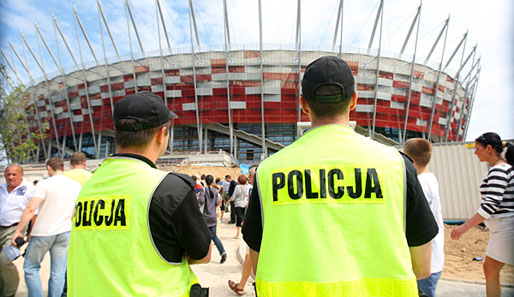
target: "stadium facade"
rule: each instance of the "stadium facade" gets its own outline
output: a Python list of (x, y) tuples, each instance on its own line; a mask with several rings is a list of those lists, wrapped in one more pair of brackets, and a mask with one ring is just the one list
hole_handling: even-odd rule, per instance
[[(26, 100), (31, 107), (27, 118), (33, 131), (46, 131), (35, 158), (41, 161), (50, 156), (65, 156), (79, 150), (86, 152), (90, 158), (101, 158), (115, 151), (112, 115), (113, 105), (127, 95), (142, 91), (150, 91), (163, 97), (170, 109), (177, 113), (179, 118), (174, 120), (169, 149), (173, 152), (203, 152), (224, 150), (244, 162), (252, 162), (272, 153), (294, 141), (299, 135), (299, 123), (309, 121), (298, 105), (301, 88), (300, 82), (306, 66), (315, 59), (327, 55), (338, 55), (349, 64), (356, 78), (356, 86), (359, 96), (357, 107), (350, 115), (363, 133), (371, 137), (384, 136), (399, 144), (412, 137), (424, 137), (434, 142), (459, 141), (465, 138), (480, 72), (479, 59), (475, 60), (475, 48), (465, 55), (463, 46), (459, 71), (452, 73), (446, 68), (466, 40), (467, 33), (450, 56), (443, 61), (444, 50), (438, 63), (427, 62), (431, 56), (422, 58), (402, 53), (408, 38), (399, 54), (371, 48), (376, 22), (368, 49), (354, 49), (344, 52), (336, 46), (337, 28), (335, 33), (333, 46), (310, 48), (301, 45), (298, 36), (296, 45), (265, 46), (262, 42), (258, 45), (232, 45), (229, 38), (225, 38), (225, 45), (221, 47), (193, 45), (188, 50), (167, 48), (152, 52), (132, 53), (129, 57), (99, 58), (93, 63), (76, 65), (73, 70), (65, 71), (57, 61), (50, 48), (45, 46), (59, 69), (59, 73), (47, 74), (40, 81), (31, 79)], [(432, 48), (432, 52), (448, 29), (448, 19)], [(40, 68), (42, 64), (22, 35), (25, 44)], [(419, 19), (419, 10), (408, 33), (409, 37)], [(3, 57), (12, 71), (16, 72), (2, 50)], [(11, 43), (11, 48), (22, 65), (23, 61)], [(103, 23), (114, 43), (105, 17)], [(89, 43), (85, 29), (81, 26), (84, 39)], [(190, 0), (190, 18), (195, 20)], [(46, 46), (46, 41), (38, 30), (39, 37)], [(382, 11), (382, 4), (377, 13), (377, 21)], [(54, 17), (56, 29), (61, 30)], [(104, 15), (99, 4), (99, 15)], [(81, 22), (75, 10), (75, 19)], [(466, 63), (469, 70), (463, 74)], [(30, 69), (24, 67), (30, 77)], [(131, 21), (137, 33), (136, 24)], [(166, 27), (162, 28), (167, 37)], [(225, 22), (225, 32), (229, 31)]]

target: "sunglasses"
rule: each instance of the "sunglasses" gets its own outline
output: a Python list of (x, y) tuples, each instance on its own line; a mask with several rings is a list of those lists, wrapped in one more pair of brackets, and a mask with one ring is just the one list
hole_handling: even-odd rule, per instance
[(486, 139), (483, 134), (481, 135), (477, 138), (476, 137), (476, 141), (477, 141), (484, 144), (488, 144), (487, 140)]

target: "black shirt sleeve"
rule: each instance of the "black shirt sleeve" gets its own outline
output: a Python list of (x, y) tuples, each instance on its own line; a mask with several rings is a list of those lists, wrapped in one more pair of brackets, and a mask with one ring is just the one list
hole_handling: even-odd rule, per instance
[(150, 235), (157, 251), (167, 262), (177, 263), (181, 262), (185, 252), (192, 259), (196, 260), (204, 258), (208, 253), (211, 239), (209, 230), (199, 210), (198, 204), (194, 190), (194, 182), (188, 177), (184, 175), (168, 174), (156, 189), (151, 199), (149, 210), (149, 215)]
[(422, 245), (432, 240), (438, 234), (438, 227), (431, 211), (427, 200), (419, 183), (416, 170), (409, 158), (402, 153), (406, 170), (407, 191), (406, 212), (406, 236), (408, 244), (411, 247)]
[[(402, 154), (406, 168), (407, 190), (406, 213), (406, 238), (409, 246), (411, 247), (423, 245), (433, 239), (438, 234), (438, 227), (429, 206), (417, 177), (417, 172), (410, 159), (406, 156)], [(260, 250), (263, 231), (259, 189), (256, 175), (255, 184), (252, 191), (242, 231), (243, 238), (250, 248), (256, 251)]]
[(233, 180), (231, 180), (229, 189), (228, 193), (229, 197), (232, 197), (233, 194), (236, 186), (237, 186), (237, 182), (236, 182)]
[(242, 230), (243, 238), (248, 245), (251, 249), (256, 251), (260, 251), (260, 247), (262, 239), (263, 228), (262, 223), (261, 208), (259, 191), (257, 175), (255, 177), (255, 183), (253, 187), (249, 201), (246, 215)]

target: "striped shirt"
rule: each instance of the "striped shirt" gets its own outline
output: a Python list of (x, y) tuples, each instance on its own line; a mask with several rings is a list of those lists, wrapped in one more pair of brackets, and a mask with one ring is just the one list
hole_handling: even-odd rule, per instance
[(497, 217), (505, 217), (514, 215), (514, 167), (508, 164), (500, 164), (492, 167), (484, 178), (480, 187), (480, 191), (482, 198), (481, 204), (478, 213), (486, 219), (492, 216)]

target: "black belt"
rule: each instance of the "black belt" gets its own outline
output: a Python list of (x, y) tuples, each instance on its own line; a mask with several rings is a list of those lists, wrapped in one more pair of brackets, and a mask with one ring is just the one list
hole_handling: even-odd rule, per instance
[(18, 223), (18, 222), (11, 225), (7, 226), (0, 226), (0, 229), (5, 229), (13, 227), (19, 224)]

